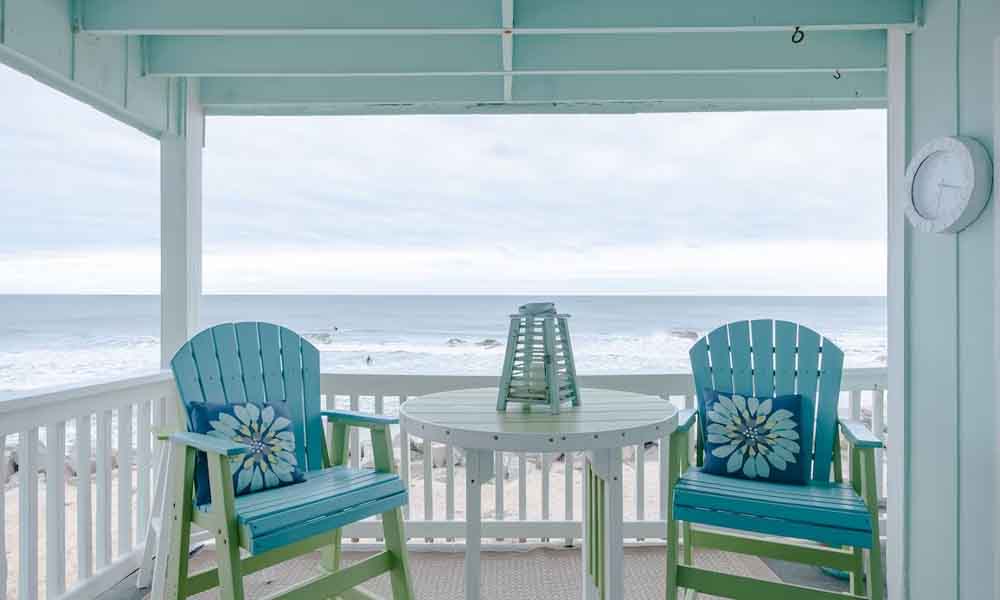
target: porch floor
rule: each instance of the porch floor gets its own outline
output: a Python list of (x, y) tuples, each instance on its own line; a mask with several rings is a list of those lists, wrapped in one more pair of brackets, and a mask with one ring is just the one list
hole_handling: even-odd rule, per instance
[[(543, 547), (523, 550), (485, 551), (482, 556), (483, 600), (517, 600), (536, 599), (553, 600), (580, 598), (580, 550)], [(844, 583), (823, 574), (815, 568), (793, 566), (786, 563), (766, 563), (760, 559), (710, 550), (695, 550), (695, 564), (708, 568), (773, 581), (781, 581), (776, 572), (781, 573), (785, 581), (846, 592)], [(417, 597), (438, 600), (461, 600), (463, 591), (463, 553), (456, 551), (411, 550), (411, 562)], [(660, 600), (664, 597), (664, 546), (634, 546), (626, 549), (625, 572), (626, 598)], [(266, 597), (320, 572), (318, 552), (248, 576), (245, 580), (247, 598)], [(97, 600), (140, 600), (148, 597), (148, 590), (136, 590), (134, 574)], [(192, 559), (192, 569), (196, 571), (214, 565), (214, 552), (210, 546), (197, 550)], [(388, 576), (382, 576), (366, 587), (383, 597), (391, 597)], [(349, 551), (345, 556), (347, 564), (362, 559), (369, 554)], [(210, 591), (194, 597), (200, 599), (216, 598), (216, 594)], [(715, 597), (701, 595), (702, 599)]]

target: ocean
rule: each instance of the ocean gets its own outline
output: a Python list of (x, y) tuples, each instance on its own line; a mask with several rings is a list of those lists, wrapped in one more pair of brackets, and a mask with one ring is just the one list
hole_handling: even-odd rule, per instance
[[(588, 374), (685, 372), (689, 369), (687, 353), (691, 343), (717, 325), (734, 320), (765, 317), (802, 322), (834, 340), (846, 351), (846, 368), (884, 367), (886, 359), (886, 303), (884, 297), (577, 296), (532, 297), (522, 296), (209, 295), (203, 299), (202, 325), (241, 320), (261, 320), (282, 324), (304, 335), (320, 349), (323, 371), (354, 373), (457, 374), (496, 374), (500, 371), (510, 313), (527, 301), (553, 301), (561, 312), (571, 313), (570, 326), (578, 373)], [(159, 298), (155, 296), (67, 295), (0, 295), (0, 395), (46, 386), (71, 384), (127, 376), (159, 368)]]

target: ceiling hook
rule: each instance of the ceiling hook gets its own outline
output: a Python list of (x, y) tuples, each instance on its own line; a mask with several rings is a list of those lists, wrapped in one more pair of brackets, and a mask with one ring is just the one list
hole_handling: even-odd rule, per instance
[(842, 77), (842, 75), (839, 69), (836, 69), (834, 74), (833, 77), (836, 80), (840, 80)]
[(793, 44), (799, 44), (803, 42), (805, 38), (805, 32), (801, 30), (800, 26), (796, 26), (793, 32), (792, 39)]

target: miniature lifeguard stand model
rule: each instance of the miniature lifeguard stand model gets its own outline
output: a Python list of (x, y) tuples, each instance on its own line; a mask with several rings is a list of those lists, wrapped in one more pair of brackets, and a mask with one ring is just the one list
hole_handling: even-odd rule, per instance
[(548, 405), (553, 414), (558, 414), (564, 402), (576, 407), (581, 403), (576, 381), (576, 373), (568, 325), (569, 315), (556, 313), (554, 303), (530, 303), (520, 307), (518, 313), (512, 314), (497, 402), (497, 411), (505, 411), (508, 403), (515, 402), (524, 404), (527, 409), (532, 404)]

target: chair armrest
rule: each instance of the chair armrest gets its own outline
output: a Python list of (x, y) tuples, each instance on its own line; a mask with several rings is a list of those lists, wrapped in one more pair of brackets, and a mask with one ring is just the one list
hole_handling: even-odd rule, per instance
[(156, 440), (161, 441), (166, 441), (170, 439), (173, 434), (184, 431), (175, 427), (168, 427), (164, 426), (164, 427), (153, 428), (152, 431), (154, 435)]
[(862, 421), (848, 420), (839, 420), (840, 427), (842, 432), (852, 446), (856, 448), (882, 448), (883, 444), (881, 440), (875, 436), (867, 426)]
[(678, 423), (675, 431), (681, 433), (689, 431), (696, 421), (697, 415), (697, 410), (693, 409), (685, 409), (678, 412)]
[(202, 434), (184, 431), (174, 433), (169, 437), (173, 443), (186, 446), (208, 453), (225, 456), (235, 456), (244, 454), (250, 451), (250, 447), (244, 444), (229, 441), (219, 438)]
[(398, 424), (399, 418), (383, 415), (379, 415), (343, 410), (323, 410), (320, 415), (328, 417), (331, 422), (352, 426), (367, 428), (375, 428)]

